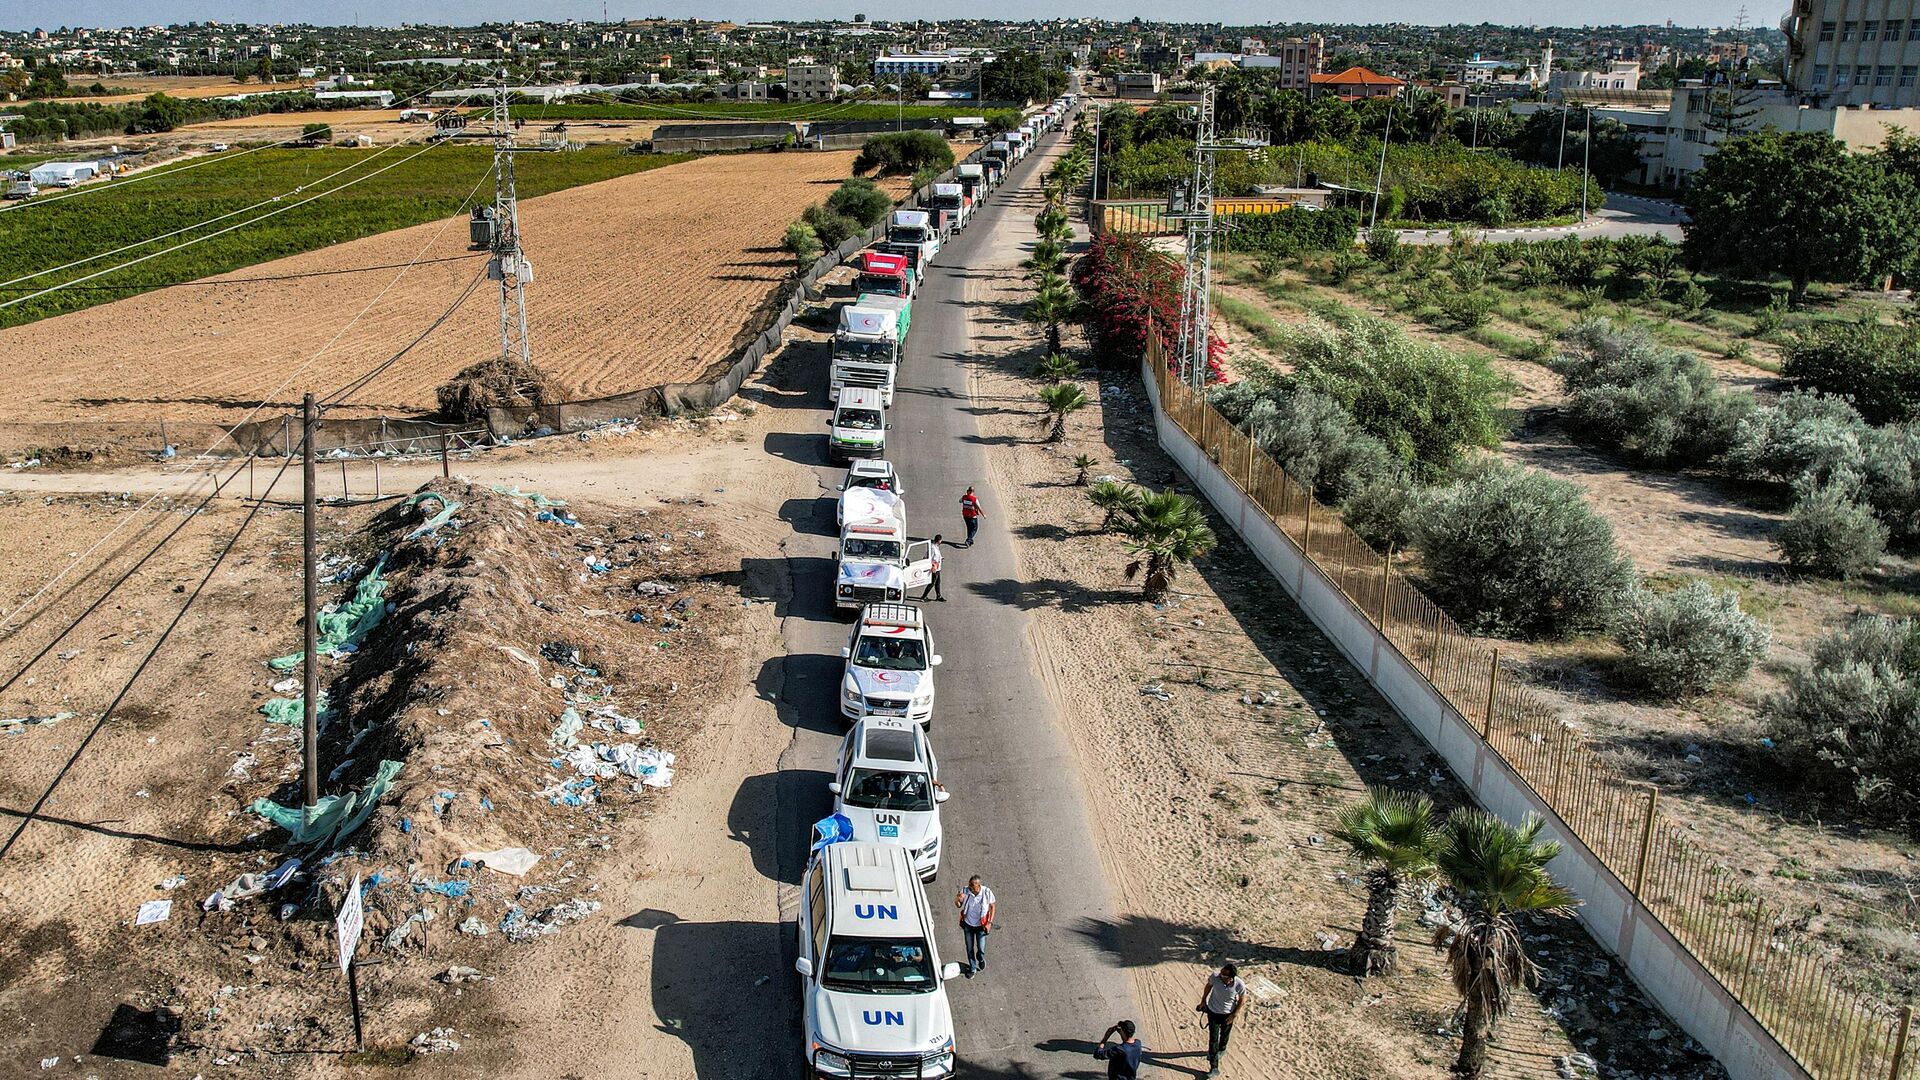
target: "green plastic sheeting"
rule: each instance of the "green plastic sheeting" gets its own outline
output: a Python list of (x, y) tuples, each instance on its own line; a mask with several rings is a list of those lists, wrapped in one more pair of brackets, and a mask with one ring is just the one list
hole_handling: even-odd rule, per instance
[(545, 509), (568, 506), (567, 501), (551, 499), (537, 492), (529, 492), (521, 491), (516, 484), (512, 488), (496, 485), (491, 488), (494, 493), (531, 502), (536, 508)]
[[(387, 584), (382, 572), (387, 560), (387, 554), (383, 552), (375, 565), (357, 585), (351, 597), (331, 612), (321, 612), (317, 616), (319, 651), (323, 654), (334, 654), (356, 648), (383, 618), (386, 609), (384, 594)], [(275, 670), (284, 671), (292, 669), (304, 660), (306, 654), (302, 651), (269, 660), (269, 666)]]
[(383, 760), (376, 771), (357, 791), (320, 798), (310, 810), (297, 806), (287, 806), (262, 798), (251, 804), (249, 811), (291, 834), (291, 846), (329, 850), (365, 823), (379, 800), (390, 788), (404, 763), (397, 760)]
[(436, 492), (421, 492), (407, 499), (407, 505), (414, 506), (428, 500), (437, 501), (441, 507), (440, 511), (408, 533), (405, 539), (412, 540), (436, 531), (450, 520), (463, 504), (458, 501), (450, 500)]
[[(270, 699), (261, 705), (259, 710), (272, 723), (298, 727), (304, 723), (303, 709), (304, 695), (296, 697)], [(334, 717), (326, 694), (323, 690), (319, 697), (319, 705), (316, 720), (323, 729)]]

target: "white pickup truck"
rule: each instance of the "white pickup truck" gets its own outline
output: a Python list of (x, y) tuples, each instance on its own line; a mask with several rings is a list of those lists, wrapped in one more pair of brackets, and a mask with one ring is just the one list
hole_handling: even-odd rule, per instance
[(841, 713), (851, 721), (871, 717), (893, 717), (931, 728), (935, 693), (933, 669), (942, 664), (918, 605), (904, 603), (879, 603), (866, 606), (858, 619), (848, 645), (841, 650), (845, 663), (841, 692)]
[(875, 388), (881, 392), (884, 406), (892, 406), (900, 353), (899, 312), (889, 306), (857, 301), (840, 308), (839, 324), (832, 343), (830, 378), (830, 398), (837, 402), (844, 388), (851, 386)]
[(840, 487), (836, 507), (836, 528), (844, 527), (849, 519), (880, 517), (904, 519), (904, 488), (890, 461), (878, 458), (853, 461)]
[(835, 604), (840, 610), (858, 610), (867, 604), (904, 600), (909, 590), (926, 588), (931, 582), (932, 568), (931, 540), (907, 537), (903, 518), (878, 515), (864, 518), (850, 518), (842, 528), (835, 578)]

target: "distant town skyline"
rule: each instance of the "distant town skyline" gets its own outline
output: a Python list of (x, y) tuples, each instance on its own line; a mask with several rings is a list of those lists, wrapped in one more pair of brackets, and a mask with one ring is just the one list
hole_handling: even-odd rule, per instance
[[(404, 22), (455, 25), (514, 20), (599, 20), (603, 9), (600, 0), (560, 0), (534, 5), (508, 0), (399, 0), (314, 4), (291, 0), (104, 0), (82, 3), (71, 0), (5, 0), (0, 3), (0, 29), (17, 30), (66, 26), (115, 27), (210, 21), (243, 23), (300, 22), (322, 25), (397, 25)], [(1027, 0), (979, 0), (960, 9), (927, 0), (882, 5), (834, 0), (799, 0), (778, 4), (709, 0), (677, 4), (608, 2), (604, 7), (612, 18), (672, 17), (748, 21), (850, 19), (856, 12), (891, 20), (953, 18), (1022, 20), (1082, 16), (1121, 20), (1133, 18), (1253, 25), (1280, 22), (1334, 22), (1326, 5), (1305, 3), (1260, 3), (1249, 0), (1158, 0), (1150, 5), (1133, 0), (1052, 0), (1038, 5)], [(1732, 26), (1744, 8), (1750, 27), (1774, 25), (1781, 13), (1736, 0), (1695, 0), (1682, 6), (1669, 0), (1572, 0), (1544, 9), (1536, 2), (1497, 0), (1477, 4), (1437, 5), (1427, 0), (1380, 0), (1366, 9), (1339, 12), (1346, 18), (1371, 23), (1545, 25), (1539, 17), (1550, 9), (1553, 26), (1657, 25), (1670, 19), (1685, 26)]]

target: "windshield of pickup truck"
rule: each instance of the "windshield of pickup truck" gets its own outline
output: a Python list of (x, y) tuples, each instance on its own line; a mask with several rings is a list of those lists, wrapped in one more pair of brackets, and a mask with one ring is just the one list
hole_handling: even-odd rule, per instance
[(934, 809), (931, 783), (927, 773), (853, 769), (843, 795), (843, 802), (852, 807), (909, 812), (928, 812)]
[(894, 344), (890, 341), (864, 341), (843, 339), (835, 342), (834, 354), (838, 358), (892, 362), (894, 358)]
[(823, 981), (828, 988), (846, 991), (882, 993), (915, 993), (931, 991), (937, 987), (930, 950), (923, 939), (836, 938), (829, 939)]
[(901, 557), (901, 544), (897, 541), (883, 540), (858, 537), (850, 537), (845, 541), (842, 557), (867, 560), (896, 561)]
[(924, 641), (910, 638), (869, 636), (862, 635), (852, 661), (858, 666), (889, 670), (918, 671), (927, 668)]

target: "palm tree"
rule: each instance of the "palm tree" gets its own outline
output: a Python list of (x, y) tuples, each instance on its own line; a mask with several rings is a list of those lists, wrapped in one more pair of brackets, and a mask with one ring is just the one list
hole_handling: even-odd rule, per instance
[(1117, 517), (1124, 514), (1130, 515), (1139, 508), (1145, 493), (1137, 486), (1114, 480), (1105, 480), (1094, 483), (1088, 490), (1088, 499), (1106, 513), (1098, 530), (1103, 533), (1111, 530)]
[(1077, 384), (1063, 382), (1049, 385), (1038, 391), (1038, 398), (1052, 418), (1052, 427), (1047, 441), (1056, 443), (1064, 438), (1067, 416), (1088, 406), (1090, 402), (1085, 393)]
[(1368, 893), (1367, 911), (1351, 950), (1361, 976), (1394, 974), (1397, 964), (1397, 948), (1394, 942), (1398, 904), (1405, 884), (1432, 877), (1440, 833), (1432, 801), (1425, 796), (1378, 787), (1370, 789), (1365, 798), (1340, 812), (1338, 825), (1330, 834), (1347, 846), (1349, 857), (1363, 864)]
[(1088, 482), (1088, 472), (1097, 463), (1097, 459), (1088, 454), (1080, 454), (1075, 457), (1073, 464), (1077, 470), (1074, 482), (1076, 486), (1086, 486)]
[(1153, 602), (1165, 596), (1181, 565), (1209, 553), (1217, 545), (1216, 537), (1192, 498), (1172, 491), (1143, 494), (1138, 507), (1130, 509), (1120, 524), (1120, 530), (1128, 539), (1126, 550), (1136, 558), (1124, 568), (1127, 580), (1142, 576), (1144, 597)]
[(1516, 991), (1537, 979), (1538, 968), (1527, 956), (1512, 917), (1523, 912), (1567, 916), (1579, 903), (1570, 891), (1552, 880), (1546, 866), (1561, 850), (1557, 842), (1538, 840), (1544, 821), (1531, 814), (1517, 828), (1484, 811), (1462, 808), (1447, 817), (1435, 865), (1460, 898), (1461, 919), (1436, 931), (1433, 944), (1445, 953), (1454, 986), (1461, 998), (1463, 1045), (1452, 1071), (1458, 1076), (1476, 1078), (1485, 1070), (1490, 1041), (1498, 1019), (1510, 1011)]
[(1072, 289), (1059, 274), (1048, 272), (1040, 276), (1033, 299), (1029, 303), (1025, 313), (1026, 320), (1045, 326), (1048, 356), (1059, 354), (1062, 348), (1061, 325), (1073, 316), (1078, 301)]
[(1078, 377), (1082, 371), (1078, 362), (1060, 353), (1052, 353), (1035, 366), (1034, 375), (1051, 384)]
[(1066, 262), (1064, 244), (1044, 238), (1036, 242), (1032, 254), (1026, 262), (1027, 267), (1035, 272), (1036, 278), (1043, 278), (1047, 275), (1059, 276)]
[(1067, 211), (1057, 203), (1050, 202), (1035, 218), (1036, 231), (1041, 238), (1063, 244), (1071, 238), (1071, 226)]

